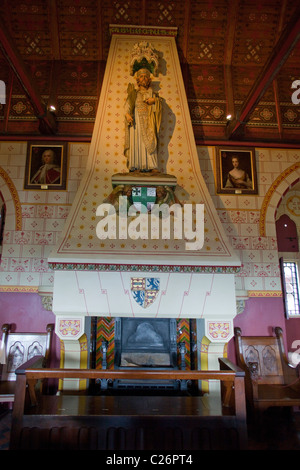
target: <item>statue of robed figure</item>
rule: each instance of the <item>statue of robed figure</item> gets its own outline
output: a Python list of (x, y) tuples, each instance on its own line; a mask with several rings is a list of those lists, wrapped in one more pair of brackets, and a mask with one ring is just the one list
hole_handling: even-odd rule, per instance
[(135, 74), (137, 87), (130, 83), (127, 90), (128, 95), (126, 100), (124, 109), (125, 119), (125, 144), (124, 153), (126, 157), (129, 171), (158, 171), (158, 136), (160, 128), (162, 116), (162, 99), (151, 87), (151, 71), (152, 63), (145, 60), (138, 62), (136, 59), (135, 64), (136, 69)]

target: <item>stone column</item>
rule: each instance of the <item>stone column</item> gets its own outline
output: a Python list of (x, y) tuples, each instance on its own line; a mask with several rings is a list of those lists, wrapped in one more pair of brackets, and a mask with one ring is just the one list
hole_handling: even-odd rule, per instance
[[(66, 369), (88, 369), (88, 345), (87, 336), (85, 332), (85, 316), (72, 318), (56, 316), (55, 331), (60, 340), (61, 346), (61, 354), (60, 367)], [(59, 390), (83, 390), (87, 388), (87, 381), (78, 379), (65, 379), (59, 383)]]
[[(219, 357), (226, 357), (226, 352), (227, 344), (233, 336), (233, 320), (221, 319), (212, 320), (210, 319), (204, 319), (204, 325), (197, 330), (198, 342), (198, 361), (200, 370), (219, 370), (220, 368), (218, 360)], [(219, 396), (220, 392), (220, 382), (211, 380), (209, 381), (202, 381), (200, 387), (203, 393), (207, 393)]]

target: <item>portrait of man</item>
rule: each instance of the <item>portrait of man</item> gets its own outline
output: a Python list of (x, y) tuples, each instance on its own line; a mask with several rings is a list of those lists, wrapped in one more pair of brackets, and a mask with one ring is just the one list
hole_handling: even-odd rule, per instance
[(66, 176), (65, 172), (66, 168), (66, 144), (60, 144), (56, 145), (52, 144), (48, 145), (40, 144), (30, 144), (29, 142), (28, 147), (26, 168), (25, 181), (25, 189), (65, 189), (66, 181)]
[(36, 184), (59, 184), (61, 177), (61, 166), (55, 163), (55, 152), (51, 148), (43, 151), (41, 158), (41, 162), (42, 164), (34, 175), (31, 179), (31, 183)]

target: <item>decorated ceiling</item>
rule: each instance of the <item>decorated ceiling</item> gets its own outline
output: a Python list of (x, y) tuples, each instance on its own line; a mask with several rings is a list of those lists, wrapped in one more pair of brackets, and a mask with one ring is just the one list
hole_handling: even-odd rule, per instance
[[(217, 143), (221, 141), (277, 142), (298, 145), (300, 132), (300, 94), (291, 85), (300, 78), (300, 15), (299, 2), (291, 0), (101, 0), (3, 0), (0, 4), (0, 77), (6, 88), (6, 104), (0, 104), (0, 137), (24, 135), (91, 139), (111, 36), (109, 30), (110, 25), (137, 25), (178, 28), (176, 39), (196, 143)], [(56, 112), (50, 112), (50, 105), (55, 106)]]

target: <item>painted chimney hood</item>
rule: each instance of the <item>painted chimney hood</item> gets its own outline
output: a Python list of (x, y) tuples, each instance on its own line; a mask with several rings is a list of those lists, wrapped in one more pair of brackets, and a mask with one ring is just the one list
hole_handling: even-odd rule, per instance
[[(86, 170), (59, 242), (47, 260), (54, 271), (53, 311), (60, 320), (76, 320), (87, 316), (168, 317), (204, 318), (231, 321), (236, 314), (234, 273), (240, 268), (240, 261), (229, 243), (201, 173), (175, 40), (177, 29), (131, 26), (117, 26), (111, 25), (111, 44), (99, 102)], [(124, 137), (124, 105), (128, 83), (136, 81), (130, 74), (130, 54), (134, 45), (142, 41), (149, 41), (159, 53), (160, 62), (157, 75), (152, 82), (163, 99), (163, 114), (159, 139), (159, 156), (161, 177), (167, 174), (176, 185), (175, 194), (182, 205), (201, 205), (204, 209), (203, 244), (201, 250), (186, 250), (186, 239), (163, 238), (125, 239), (98, 239), (96, 229), (100, 218), (97, 214), (97, 209), (113, 190), (114, 179), (130, 178), (123, 153)], [(141, 285), (157, 280), (157, 289), (148, 305), (144, 306), (136, 301), (133, 286)], [(152, 179), (146, 175), (143, 180), (138, 180), (136, 185), (151, 184)], [(80, 327), (77, 336), (84, 330)]]

